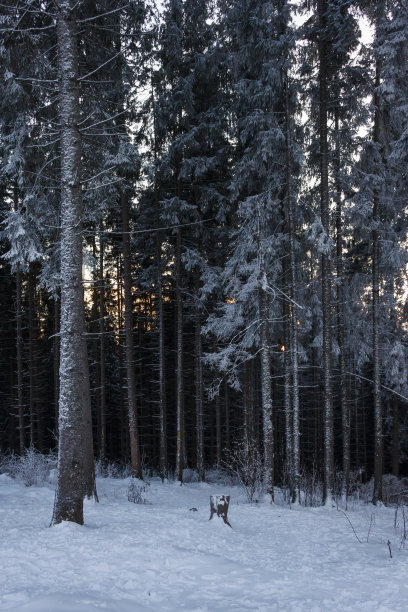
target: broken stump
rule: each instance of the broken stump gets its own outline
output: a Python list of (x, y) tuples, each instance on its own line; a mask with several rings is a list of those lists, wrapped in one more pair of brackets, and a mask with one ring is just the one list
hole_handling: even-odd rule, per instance
[(222, 519), (224, 523), (231, 527), (231, 526), (228, 520), (228, 513), (230, 498), (230, 496), (226, 495), (211, 495), (210, 498), (210, 516), (209, 520), (211, 520), (215, 514)]

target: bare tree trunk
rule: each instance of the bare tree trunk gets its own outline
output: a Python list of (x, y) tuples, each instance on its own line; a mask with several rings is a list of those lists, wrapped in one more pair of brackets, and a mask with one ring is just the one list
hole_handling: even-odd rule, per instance
[(230, 451), (230, 418), (229, 395), (228, 383), (225, 379), (224, 405), (225, 421), (225, 447), (226, 451)]
[[(373, 357), (373, 386), (374, 414), (374, 487), (372, 500), (374, 504), (382, 500), (383, 451), (383, 419), (382, 410), (380, 377), (379, 330), (380, 320), (379, 316), (380, 304), (380, 276), (379, 272), (380, 258), (380, 237), (379, 233), (380, 215), (380, 209), (378, 189), (374, 189), (373, 200), (372, 258), (372, 335)], [(375, 109), (374, 122), (374, 130), (373, 137), (374, 143), (380, 143), (380, 97), (378, 91), (380, 84), (380, 64), (378, 59), (376, 65), (374, 105)]]
[[(259, 310), (260, 316), (261, 380), (262, 404), (263, 428), (263, 451), (264, 473), (264, 484), (266, 492), (271, 496), (271, 501), (274, 501), (274, 436), (272, 414), (272, 397), (269, 344), (269, 319), (268, 296), (264, 288), (260, 288), (259, 293)], [(263, 282), (266, 287), (266, 274)]]
[[(17, 408), (19, 427), (19, 446), (20, 454), (23, 455), (25, 448), (25, 435), (24, 412), (23, 373), (23, 344), (22, 321), (22, 278), (21, 265), (18, 263), (16, 267), (16, 273), (15, 277), (16, 283), (16, 348), (17, 382)], [(14, 207), (15, 211), (19, 211), (19, 199), (17, 186), (15, 186), (13, 195), (14, 199)]]
[(60, 339), (59, 335), (60, 327), (60, 314), (59, 301), (56, 297), (54, 300), (54, 326), (53, 349), (54, 388), (54, 404), (55, 426), (55, 433), (57, 434), (58, 429), (59, 409), (59, 377), (60, 355)]
[(34, 446), (35, 413), (36, 403), (36, 397), (35, 362), (36, 358), (34, 345), (35, 341), (34, 325), (35, 313), (35, 276), (33, 263), (29, 263), (28, 282), (28, 330), (29, 338), (28, 342), (29, 376), (29, 420), (30, 446)]
[(165, 349), (164, 326), (163, 297), (161, 262), (161, 242), (158, 238), (157, 255), (157, 272), (158, 294), (157, 298), (158, 302), (159, 341), (159, 391), (160, 413), (160, 470), (162, 479), (168, 478), (168, 464), (167, 441), (167, 424), (166, 389), (165, 366)]
[(218, 392), (215, 398), (215, 405), (216, 427), (216, 463), (219, 468), (221, 462), (222, 442), (221, 419), (221, 412), (220, 395)]
[(92, 436), (88, 368), (85, 334), (84, 303), (82, 281), (82, 203), (81, 180), (81, 141), (78, 126), (80, 111), (79, 103), (77, 29), (74, 0), (58, 0), (56, 4), (57, 12), (57, 37), (59, 68), (59, 115), (61, 127), (61, 167), (62, 177), (61, 200), (61, 331), (58, 478), (52, 524), (66, 520), (83, 524), (83, 498), (90, 493), (90, 486), (96, 494), (92, 470), (91, 447)]
[(197, 309), (195, 324), (195, 397), (196, 419), (196, 460), (198, 476), (200, 481), (204, 481), (205, 479), (204, 447), (203, 414), (203, 388), (202, 365), (202, 352), (201, 329), (201, 314)]
[(326, 249), (321, 254), (322, 309), (322, 324), (323, 328), (322, 355), (324, 398), (324, 481), (323, 502), (327, 505), (331, 505), (334, 494), (334, 452), (333, 419), (332, 366), (332, 343), (331, 300), (332, 296), (331, 285), (331, 272), (329, 246), (330, 226), (328, 174), (328, 147), (327, 124), (328, 117), (327, 110), (328, 95), (327, 86), (327, 57), (328, 51), (325, 36), (327, 29), (327, 0), (318, 0), (319, 34), (319, 141), (320, 167), (320, 197), (321, 219), (326, 238)]
[(292, 501), (295, 501), (294, 477), (293, 456), (293, 415), (291, 391), (291, 375), (290, 340), (290, 328), (291, 322), (288, 304), (284, 300), (283, 305), (284, 329), (284, 343), (283, 348), (284, 370), (284, 403), (285, 425), (285, 465), (288, 482), (289, 494)]
[(100, 412), (100, 444), (99, 449), (100, 459), (103, 465), (106, 459), (106, 375), (105, 352), (105, 305), (104, 274), (104, 243), (102, 235), (103, 227), (102, 221), (100, 221), (99, 250), (99, 370), (100, 396), (100, 404), (99, 408)]
[(286, 117), (285, 135), (286, 145), (286, 191), (289, 232), (290, 262), (290, 293), (292, 300), (289, 306), (290, 332), (290, 351), (291, 365), (292, 393), (292, 416), (293, 435), (290, 441), (290, 445), (293, 449), (287, 448), (287, 453), (292, 449), (293, 457), (291, 481), (293, 503), (300, 502), (300, 421), (299, 388), (298, 343), (297, 292), (296, 265), (295, 238), (295, 224), (291, 183), (292, 170), (291, 157), (291, 138), (290, 115), (288, 91), (288, 83), (286, 80), (285, 103), (286, 109), (285, 113)]
[(183, 350), (183, 308), (181, 290), (181, 228), (179, 227), (177, 231), (176, 248), (176, 292), (177, 330), (176, 334), (177, 338), (177, 379), (176, 383), (177, 387), (177, 438), (176, 461), (176, 477), (182, 484), (183, 480), (184, 457), (185, 455), (184, 443), (184, 391)]
[(127, 401), (132, 471), (132, 475), (142, 480), (142, 472), (138, 426), (136, 398), (136, 382), (134, 362), (134, 350), (132, 300), (131, 255), (130, 244), (129, 202), (126, 192), (122, 189), (121, 196), (122, 234), (123, 264), (124, 290), (124, 312), (125, 334), (125, 348), (127, 380)]
[(121, 457), (127, 460), (129, 453), (129, 431), (127, 413), (125, 407), (123, 389), (123, 354), (122, 335), (121, 331), (123, 327), (122, 280), (121, 279), (121, 266), (120, 257), (118, 257), (116, 266), (117, 300), (118, 332), (117, 340), (118, 344), (119, 377), (120, 430), (121, 432)]
[(23, 349), (22, 322), (22, 309), (21, 305), (22, 289), (22, 276), (20, 264), (17, 264), (16, 277), (16, 348), (17, 370), (17, 401), (19, 428), (19, 444), (20, 454), (23, 455), (25, 448), (25, 435), (24, 412), (23, 381), (23, 361), (22, 357)]
[(340, 139), (338, 110), (336, 107), (335, 116), (336, 150), (335, 161), (335, 188), (336, 210), (336, 261), (337, 283), (336, 301), (337, 313), (337, 337), (339, 349), (339, 356), (338, 361), (340, 385), (340, 395), (342, 422), (343, 456), (343, 473), (342, 492), (344, 497), (347, 497), (349, 490), (350, 468), (350, 411), (349, 400), (347, 396), (347, 384), (345, 372), (344, 309), (344, 291), (343, 268), (343, 232), (342, 209), (342, 199), (340, 181), (340, 169), (341, 165), (340, 152)]
[(399, 477), (399, 403), (397, 395), (393, 393), (392, 400), (392, 420), (393, 424), (392, 437), (392, 472), (395, 476)]

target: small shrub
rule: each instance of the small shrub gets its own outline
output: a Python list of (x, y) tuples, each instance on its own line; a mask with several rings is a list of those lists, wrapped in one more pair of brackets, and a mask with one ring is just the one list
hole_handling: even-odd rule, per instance
[(27, 486), (41, 486), (48, 483), (49, 479), (50, 471), (56, 467), (57, 461), (56, 457), (52, 452), (47, 455), (41, 453), (31, 446), (27, 448), (22, 456), (12, 454), (3, 458), (2, 465), (2, 471), (6, 473), (13, 478), (22, 482)]
[(183, 482), (186, 483), (194, 483), (199, 481), (199, 477), (197, 471), (189, 468), (185, 468), (184, 470), (183, 468)]
[(130, 477), (131, 473), (131, 469), (130, 465), (124, 465), (119, 462), (109, 462), (97, 460), (95, 462), (95, 473), (96, 477), (101, 478), (114, 478), (118, 479)]
[(263, 465), (261, 455), (254, 440), (236, 442), (232, 450), (225, 453), (225, 458), (222, 462), (222, 466), (226, 471), (237, 483), (245, 492), (248, 502), (252, 504), (258, 498), (263, 494)]
[(144, 504), (148, 503), (148, 502), (144, 495), (150, 486), (149, 482), (142, 481), (132, 477), (128, 487), (128, 501), (137, 504)]
[(300, 478), (300, 482), (301, 502), (306, 506), (316, 507), (322, 505), (323, 491), (323, 484), (319, 476), (317, 469), (313, 466), (312, 470), (308, 472), (302, 471)]

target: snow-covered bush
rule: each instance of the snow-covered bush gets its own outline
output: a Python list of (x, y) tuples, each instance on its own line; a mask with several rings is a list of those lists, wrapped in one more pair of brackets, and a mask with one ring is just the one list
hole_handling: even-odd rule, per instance
[(140, 480), (135, 478), (131, 478), (128, 488), (128, 501), (137, 504), (144, 504), (148, 503), (147, 498), (146, 500), (145, 494), (149, 487), (150, 487), (150, 483), (145, 481)]
[(2, 464), (2, 471), (6, 473), (13, 478), (22, 482), (27, 486), (41, 486), (47, 483), (49, 480), (50, 471), (56, 467), (57, 461), (56, 455), (52, 453), (46, 455), (41, 453), (31, 446), (25, 450), (25, 454), (21, 456), (13, 454), (3, 457)]
[(230, 477), (244, 490), (249, 503), (256, 501), (263, 495), (263, 465), (261, 455), (254, 440), (236, 442), (231, 451), (226, 451), (225, 458), (222, 462), (222, 466)]
[(128, 478), (131, 474), (131, 466), (128, 464), (122, 464), (119, 462), (103, 462), (99, 460), (95, 460), (95, 473), (96, 477), (101, 478), (114, 478), (121, 479)]
[(234, 484), (234, 479), (232, 479), (230, 474), (226, 470), (225, 468), (217, 467), (218, 468), (213, 468), (206, 471), (206, 479), (205, 477), (206, 482), (212, 484), (227, 485)]
[(309, 471), (302, 471), (300, 478), (300, 482), (301, 502), (306, 506), (316, 507), (322, 505), (323, 493), (323, 484), (316, 469), (314, 467)]
[(186, 483), (192, 483), (197, 482), (199, 481), (199, 477), (197, 471), (189, 468), (185, 468), (184, 470), (183, 468), (183, 482)]

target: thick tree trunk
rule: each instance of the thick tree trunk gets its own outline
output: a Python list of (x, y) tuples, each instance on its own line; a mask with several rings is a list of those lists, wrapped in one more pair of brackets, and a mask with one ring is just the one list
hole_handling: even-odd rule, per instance
[(62, 177), (61, 200), (61, 333), (60, 369), (59, 434), (58, 479), (52, 524), (65, 520), (83, 524), (83, 498), (91, 492), (96, 493), (92, 468), (92, 438), (89, 384), (85, 334), (84, 305), (82, 281), (82, 203), (81, 180), (81, 141), (78, 126), (80, 114), (79, 103), (77, 29), (74, 0), (58, 0), (56, 4), (57, 12), (57, 37), (59, 68), (59, 113), (61, 128), (61, 167)]
[(331, 306), (332, 295), (331, 286), (331, 272), (329, 247), (330, 227), (328, 172), (328, 145), (327, 124), (328, 118), (327, 105), (328, 101), (327, 80), (327, 63), (328, 51), (325, 37), (327, 33), (327, 0), (318, 0), (319, 34), (319, 143), (320, 165), (320, 202), (322, 226), (326, 236), (326, 249), (321, 254), (322, 311), (322, 325), (323, 329), (322, 352), (323, 381), (324, 395), (324, 481), (323, 502), (327, 505), (331, 505), (334, 494), (334, 452), (333, 419), (332, 366), (332, 339)]
[(136, 380), (134, 362), (134, 348), (133, 327), (131, 261), (130, 238), (129, 203), (126, 191), (122, 190), (121, 195), (122, 237), (123, 261), (124, 296), (125, 349), (127, 380), (127, 402), (131, 457), (132, 475), (137, 478), (142, 479), (142, 472), (138, 426), (136, 395)]

